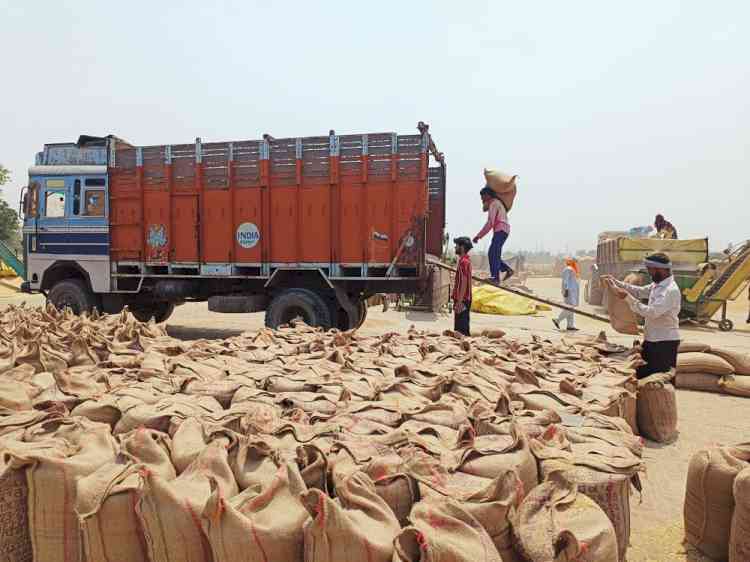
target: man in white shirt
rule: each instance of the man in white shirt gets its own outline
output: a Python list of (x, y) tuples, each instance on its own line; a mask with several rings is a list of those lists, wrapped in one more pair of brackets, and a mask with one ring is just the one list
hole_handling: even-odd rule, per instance
[[(645, 333), (642, 356), (647, 365), (639, 367), (636, 374), (639, 379), (655, 373), (668, 371), (676, 366), (678, 350), (680, 342), (679, 327), (679, 315), (681, 308), (681, 293), (672, 275), (672, 265), (668, 256), (662, 252), (648, 255), (644, 263), (654, 283), (642, 287), (627, 284), (608, 276), (603, 277), (606, 283), (610, 284), (619, 298), (626, 300), (631, 310), (645, 319)], [(648, 304), (643, 304), (640, 299), (648, 299)]]

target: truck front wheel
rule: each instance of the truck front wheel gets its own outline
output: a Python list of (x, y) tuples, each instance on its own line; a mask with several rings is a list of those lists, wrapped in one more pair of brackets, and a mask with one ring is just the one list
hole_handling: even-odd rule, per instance
[(147, 305), (140, 305), (132, 304), (129, 308), (134, 317), (141, 322), (147, 322), (153, 317), (156, 323), (161, 323), (167, 320), (172, 314), (175, 308), (174, 303), (168, 302), (163, 302), (151, 303)]
[(327, 330), (331, 328), (331, 317), (329, 309), (325, 301), (315, 292), (305, 289), (287, 289), (275, 296), (266, 310), (265, 323), (267, 327), (275, 329), (300, 317), (307, 325), (323, 328)]
[(78, 315), (91, 312), (96, 305), (95, 297), (82, 281), (75, 279), (69, 279), (56, 283), (49, 292), (48, 299), (57, 309), (63, 310), (67, 307), (71, 309), (74, 313)]

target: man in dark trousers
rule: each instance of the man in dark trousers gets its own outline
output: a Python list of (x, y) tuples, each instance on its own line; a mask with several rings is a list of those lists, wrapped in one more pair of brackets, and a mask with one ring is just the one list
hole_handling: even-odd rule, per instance
[[(610, 276), (602, 276), (603, 281), (612, 286), (618, 297), (625, 300), (633, 311), (645, 319), (644, 341), (642, 349), (642, 357), (646, 364), (638, 368), (636, 374), (639, 379), (655, 373), (666, 372), (676, 367), (677, 356), (680, 342), (679, 323), (679, 315), (681, 308), (681, 292), (672, 275), (672, 263), (665, 253), (655, 253), (646, 257), (644, 264), (653, 282), (644, 287), (627, 284), (617, 280)], [(641, 299), (648, 299), (648, 304), (642, 304)]]
[(466, 336), (470, 336), (470, 312), (472, 296), (472, 266), (469, 253), (473, 247), (471, 240), (467, 237), (459, 237), (454, 239), (455, 251), (458, 260), (453, 295), (454, 317), (454, 330)]

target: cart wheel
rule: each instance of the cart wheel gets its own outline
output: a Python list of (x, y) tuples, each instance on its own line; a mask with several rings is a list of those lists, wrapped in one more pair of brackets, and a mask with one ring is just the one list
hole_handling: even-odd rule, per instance
[(719, 322), (719, 329), (722, 331), (727, 332), (732, 331), (734, 327), (734, 325), (732, 321), (728, 319), (725, 319)]

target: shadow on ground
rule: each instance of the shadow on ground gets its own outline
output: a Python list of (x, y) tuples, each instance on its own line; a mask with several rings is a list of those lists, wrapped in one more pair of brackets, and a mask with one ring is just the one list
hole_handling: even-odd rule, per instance
[(181, 326), (171, 324), (167, 326), (167, 333), (171, 336), (175, 338), (187, 341), (203, 339), (223, 339), (237, 336), (248, 330), (236, 329), (210, 328)]

